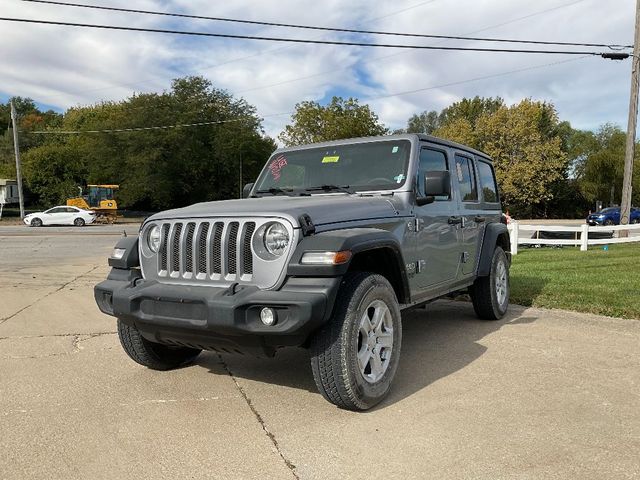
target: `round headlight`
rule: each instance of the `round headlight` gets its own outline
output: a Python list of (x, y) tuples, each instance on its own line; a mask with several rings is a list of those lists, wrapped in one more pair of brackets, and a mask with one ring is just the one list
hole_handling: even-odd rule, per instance
[(289, 243), (289, 234), (286, 228), (282, 223), (274, 222), (266, 230), (264, 234), (264, 246), (269, 253), (275, 256), (281, 256), (284, 252)]
[(149, 248), (153, 253), (157, 253), (159, 249), (161, 241), (161, 231), (159, 226), (154, 225), (148, 230), (147, 237), (147, 244)]

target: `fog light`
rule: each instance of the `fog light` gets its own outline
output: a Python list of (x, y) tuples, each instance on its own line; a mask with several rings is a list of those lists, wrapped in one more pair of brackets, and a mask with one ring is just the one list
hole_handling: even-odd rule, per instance
[(268, 307), (264, 307), (260, 312), (260, 316), (262, 323), (268, 326), (272, 326), (276, 323), (277, 319), (276, 311), (273, 309)]

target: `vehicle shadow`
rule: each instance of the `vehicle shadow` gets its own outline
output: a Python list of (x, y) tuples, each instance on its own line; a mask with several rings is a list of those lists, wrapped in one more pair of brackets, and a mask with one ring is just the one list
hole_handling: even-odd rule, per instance
[[(498, 321), (485, 321), (477, 319), (470, 302), (443, 300), (403, 313), (403, 338), (401, 359), (391, 393), (376, 409), (384, 408), (404, 399), (425, 388), (439, 379), (461, 370), (484, 354), (488, 348), (478, 343), (481, 339), (507, 325), (527, 324), (535, 321), (537, 317), (525, 316), (523, 307), (511, 306), (506, 317)], [(220, 355), (208, 352), (200, 356), (195, 364), (207, 368), (212, 374), (227, 376), (231, 373), (236, 378), (302, 389), (317, 393), (311, 370), (308, 350), (290, 348), (281, 350), (274, 359), (260, 359), (246, 356)]]

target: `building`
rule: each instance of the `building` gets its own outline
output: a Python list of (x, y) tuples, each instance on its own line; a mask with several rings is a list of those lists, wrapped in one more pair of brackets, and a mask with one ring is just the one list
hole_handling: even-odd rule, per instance
[(17, 181), (10, 179), (0, 179), (0, 219), (2, 216), (2, 210), (5, 204), (19, 203), (19, 199)]

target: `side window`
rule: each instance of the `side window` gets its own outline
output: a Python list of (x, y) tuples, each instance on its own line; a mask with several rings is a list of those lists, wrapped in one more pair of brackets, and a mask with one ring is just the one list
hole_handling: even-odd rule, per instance
[(475, 172), (472, 160), (470, 158), (455, 154), (455, 175), (458, 180), (461, 198), (463, 202), (473, 202), (478, 201), (478, 196)]
[[(424, 195), (424, 178), (427, 171), (449, 171), (447, 159), (445, 152), (428, 148), (423, 148), (420, 153), (420, 158), (418, 172), (418, 192), (422, 195)], [(449, 196), (438, 196), (434, 198), (437, 201), (444, 201), (449, 200)]]
[(63, 207), (57, 207), (48, 211), (47, 213), (51, 214), (58, 213), (65, 213), (66, 209)]
[(482, 195), (484, 202), (493, 203), (498, 202), (497, 188), (493, 171), (492, 166), (484, 161), (478, 161), (477, 163), (480, 182), (482, 190)]

